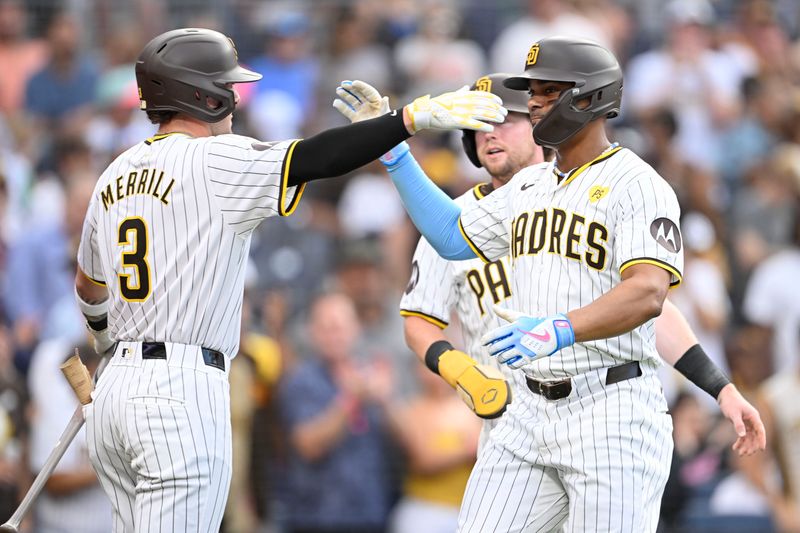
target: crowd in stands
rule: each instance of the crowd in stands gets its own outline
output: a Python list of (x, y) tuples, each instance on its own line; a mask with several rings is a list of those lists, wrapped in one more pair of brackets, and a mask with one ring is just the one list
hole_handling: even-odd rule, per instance
[[(156, 132), (139, 108), (133, 65), (142, 45), (161, 31), (184, 26), (215, 28), (233, 37), (242, 63), (264, 75), (260, 82), (239, 87), (243, 100), (235, 114), (233, 131), (265, 140), (298, 138), (347, 122), (331, 108), (335, 87), (344, 79), (362, 79), (378, 87), (398, 108), (415, 95), (455, 90), (489, 72), (521, 72), (529, 46), (540, 37), (561, 33), (591, 38), (613, 49), (622, 62), (625, 75), (622, 114), (610, 123), (610, 137), (642, 155), (674, 188), (681, 203), (685, 258), (684, 283), (668, 295), (690, 321), (706, 351), (760, 410), (768, 431), (768, 451), (742, 460), (729, 451), (735, 436), (714, 402), (667, 367), (661, 372), (674, 423), (673, 469), (662, 504), (661, 531), (800, 531), (800, 251), (800, 3), (793, 0), (330, 0), (256, 1), (144, 0), (140, 1), (0, 0), (0, 520), (9, 517), (76, 405), (56, 368), (78, 345), (88, 362), (92, 353), (73, 293), (75, 258), (83, 217), (97, 176), (116, 155)], [(405, 345), (398, 303), (409, 277), (411, 256), (418, 237), (379, 162), (343, 178), (312, 183), (293, 216), (265, 220), (253, 237), (239, 353), (231, 370), (235, 472), (222, 529), (227, 532), (309, 532), (337, 526), (358, 532), (433, 533), (450, 531), (476, 450), (479, 425), (447, 387), (425, 371)], [(24, 527), (35, 532), (109, 532), (110, 508), (92, 473), (79, 436)], [(409, 141), (423, 168), (453, 197), (488, 178), (464, 156), (459, 135), (422, 134)], [(459, 345), (458, 324), (446, 332)]]

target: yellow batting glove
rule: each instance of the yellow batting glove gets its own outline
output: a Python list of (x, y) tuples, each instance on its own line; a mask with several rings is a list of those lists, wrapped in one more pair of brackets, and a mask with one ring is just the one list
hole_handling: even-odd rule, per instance
[(461, 398), (476, 415), (485, 419), (493, 419), (502, 415), (511, 401), (511, 388), (501, 373), (494, 368), (484, 365), (480, 365), (465, 353), (455, 349), (445, 341), (438, 341), (431, 346), (426, 354), (426, 365), (441, 376), (448, 383), (455, 388)]
[(428, 95), (420, 97), (415, 100), (405, 108), (411, 120), (411, 130), (412, 134), (424, 129), (443, 130), (461, 130), (465, 129), (489, 132), (493, 131), (493, 126), (487, 122), (503, 123), (508, 111), (503, 107), (501, 98), (491, 93), (483, 91), (470, 91), (466, 86), (456, 91), (443, 94), (434, 98)]

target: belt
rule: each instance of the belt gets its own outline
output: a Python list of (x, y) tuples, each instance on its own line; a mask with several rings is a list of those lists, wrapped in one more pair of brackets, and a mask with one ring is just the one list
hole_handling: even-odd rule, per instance
[[(167, 356), (165, 344), (161, 342), (142, 342), (142, 359), (161, 359), (166, 360)], [(209, 366), (225, 371), (225, 361), (224, 356), (221, 352), (211, 349), (203, 347), (201, 350), (204, 363)]]
[[(526, 379), (528, 388), (534, 393), (542, 396), (549, 400), (558, 400), (566, 397), (571, 393), (572, 387), (571, 378), (567, 378), (555, 381), (540, 381), (527, 377)], [(637, 377), (642, 375), (641, 369), (637, 360), (607, 368), (605, 384), (610, 385)]]

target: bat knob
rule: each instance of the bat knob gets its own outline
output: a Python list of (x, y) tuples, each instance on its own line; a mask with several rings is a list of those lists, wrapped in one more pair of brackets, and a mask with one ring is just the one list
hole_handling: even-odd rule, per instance
[(9, 523), (5, 523), (5, 524), (0, 525), (0, 532), (7, 532), (18, 533), (18, 528)]

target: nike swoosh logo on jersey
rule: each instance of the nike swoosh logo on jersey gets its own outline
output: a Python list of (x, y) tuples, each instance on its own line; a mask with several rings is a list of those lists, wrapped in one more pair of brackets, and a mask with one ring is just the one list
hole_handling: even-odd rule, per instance
[(522, 191), (524, 191), (533, 186), (534, 186), (534, 184), (530, 184), (526, 183), (522, 185), (520, 189)]
[(518, 329), (518, 331), (539, 341), (543, 342), (547, 342), (551, 339), (549, 332), (544, 332), (544, 334), (536, 334), (530, 331)]

